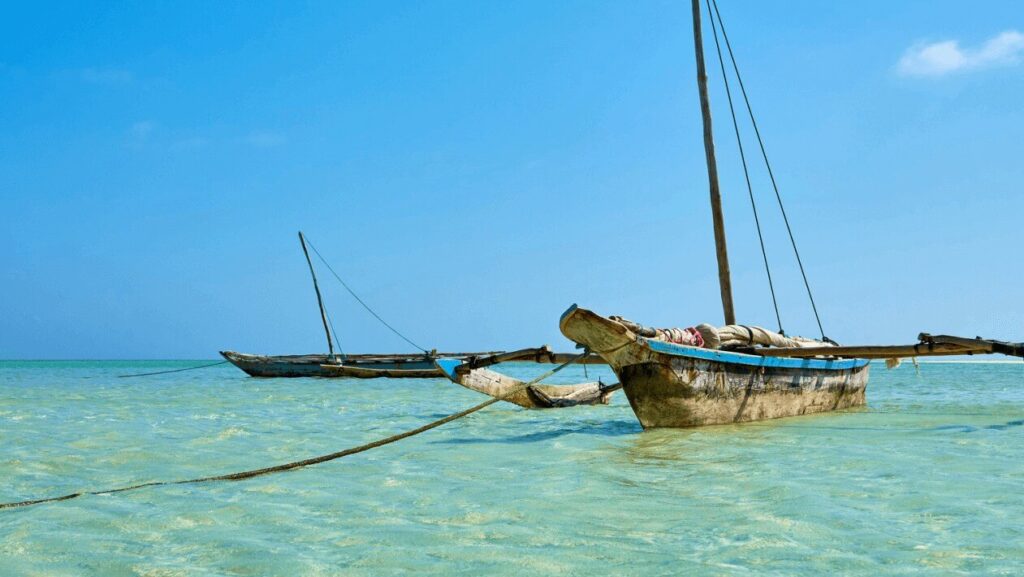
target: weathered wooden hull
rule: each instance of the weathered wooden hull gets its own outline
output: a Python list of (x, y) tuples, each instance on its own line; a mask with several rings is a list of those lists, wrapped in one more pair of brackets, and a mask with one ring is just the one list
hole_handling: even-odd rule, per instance
[(386, 366), (382, 363), (373, 364), (367, 363), (355, 364), (347, 362), (341, 365), (333, 364), (325, 364), (320, 367), (327, 377), (345, 378), (343, 377), (368, 379), (375, 378), (428, 378), (443, 377), (442, 373), (436, 368), (431, 360), (427, 366), (419, 362), (409, 362), (392, 367)]
[(437, 366), (451, 381), (464, 387), (528, 409), (561, 408), (582, 405), (608, 404), (613, 393), (621, 387), (617, 384), (605, 385), (599, 382), (594, 382), (564, 385), (545, 385), (541, 384), (526, 386), (526, 382), (485, 368), (476, 368), (463, 371), (457, 370), (462, 361), (451, 359), (435, 361)]
[(433, 365), (433, 358), (423, 355), (411, 355), (407, 356), (395, 355), (349, 355), (342, 365), (337, 365), (333, 359), (327, 355), (291, 355), (273, 356), (255, 355), (222, 350), (221, 355), (230, 362), (251, 376), (258, 377), (280, 378), (285, 377), (339, 377), (372, 378), (384, 377), (393, 378), (424, 378), (443, 377), (443, 374)]
[[(507, 352), (497, 351), (472, 353), (466, 352), (433, 352), (429, 354), (358, 354), (335, 358), (323, 354), (266, 356), (226, 351), (220, 353), (224, 358), (250, 375), (256, 377), (316, 377), (339, 378), (426, 378), (445, 377), (444, 373), (433, 364), (435, 360), (450, 359), (472, 363), (474, 367), (484, 367), (503, 362), (520, 361), (543, 363), (562, 363), (573, 355), (566, 353), (555, 353), (545, 346)], [(578, 361), (587, 364), (604, 364), (604, 360), (595, 355)]]
[(788, 359), (682, 346), (637, 336), (619, 323), (575, 306), (564, 313), (559, 326), (565, 336), (601, 355), (618, 376), (635, 414), (644, 428), (685, 427), (742, 422), (810, 414), (864, 405), (869, 368), (868, 361), (861, 359)]

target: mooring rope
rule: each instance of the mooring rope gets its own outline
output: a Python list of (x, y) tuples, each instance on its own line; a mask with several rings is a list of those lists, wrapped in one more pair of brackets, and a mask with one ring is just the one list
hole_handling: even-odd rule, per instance
[(219, 362), (184, 368), (152, 372), (132, 374), (117, 375), (117, 378), (139, 377), (144, 376), (149, 376), (172, 373), (187, 371), (211, 367), (228, 363), (229, 361), (225, 360)]
[(528, 382), (514, 388), (501, 397), (495, 397), (479, 404), (410, 430), (374, 441), (340, 451), (274, 466), (233, 473), (174, 481), (153, 481), (112, 489), (75, 492), (60, 496), (4, 503), (0, 503), (0, 509), (9, 509), (51, 502), (65, 501), (85, 495), (103, 495), (124, 492), (148, 487), (193, 484), (217, 481), (236, 481), (305, 467), (330, 461), (393, 443), (422, 433), (472, 414), (502, 400), (553, 375), (590, 353), (587, 349), (564, 363)]

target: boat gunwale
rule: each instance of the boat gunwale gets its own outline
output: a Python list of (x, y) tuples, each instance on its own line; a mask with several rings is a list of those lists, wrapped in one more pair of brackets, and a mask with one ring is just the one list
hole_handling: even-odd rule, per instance
[[(862, 368), (871, 362), (867, 359), (860, 359), (776, 357), (723, 350), (702, 348), (683, 345), (640, 336), (627, 330), (627, 334), (632, 336), (636, 344), (647, 348), (653, 352), (669, 356), (702, 360), (727, 364), (779, 369), (807, 369), (832, 371), (853, 370)], [(574, 303), (560, 316), (560, 326), (570, 316), (581, 309)], [(591, 311), (588, 312), (610, 323), (614, 321)]]
[(723, 350), (701, 348), (688, 346), (637, 336), (637, 341), (657, 353), (680, 357), (691, 358), (728, 364), (752, 366), (770, 368), (796, 369), (833, 370), (848, 370), (861, 368), (870, 363), (869, 359), (820, 359), (808, 358), (776, 357)]

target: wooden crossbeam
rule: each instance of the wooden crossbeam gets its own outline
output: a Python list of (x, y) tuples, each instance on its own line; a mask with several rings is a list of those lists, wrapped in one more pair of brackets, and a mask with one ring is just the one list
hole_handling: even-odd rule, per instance
[(923, 332), (919, 337), (920, 342), (913, 345), (854, 346), (771, 348), (758, 348), (750, 350), (755, 355), (801, 358), (822, 357), (838, 357), (874, 359), (983, 354), (1001, 354), (1012, 356), (1024, 357), (1024, 343), (1014, 343), (977, 338), (973, 339), (944, 335), (932, 335)]

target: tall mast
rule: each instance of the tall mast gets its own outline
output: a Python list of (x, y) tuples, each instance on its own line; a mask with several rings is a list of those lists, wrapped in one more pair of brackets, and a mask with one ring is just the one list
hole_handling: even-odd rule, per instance
[(298, 234), (312, 278), (317, 299), (329, 349), (329, 354), (332, 359), (334, 356), (333, 343), (325, 310), (314, 269), (309, 255), (303, 233), (300, 230)]
[(722, 209), (713, 136), (710, 104), (707, 87), (707, 79), (703, 51), (701, 24), (700, 0), (692, 0), (692, 10), (697, 76), (703, 122), (703, 132), (709, 183), (721, 296), (726, 325), (735, 324), (730, 274)]

